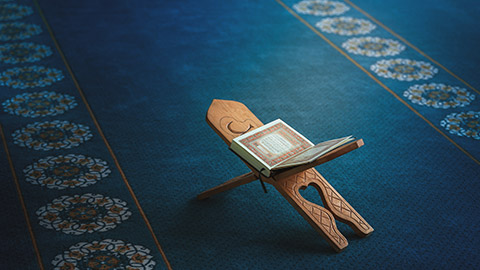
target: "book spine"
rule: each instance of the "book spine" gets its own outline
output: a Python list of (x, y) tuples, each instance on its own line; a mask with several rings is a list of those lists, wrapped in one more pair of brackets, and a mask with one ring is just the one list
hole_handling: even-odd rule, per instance
[(270, 170), (259, 161), (257, 159), (244, 149), (237, 143), (233, 140), (230, 146), (230, 149), (256, 170), (261, 173), (266, 177), (270, 177)]

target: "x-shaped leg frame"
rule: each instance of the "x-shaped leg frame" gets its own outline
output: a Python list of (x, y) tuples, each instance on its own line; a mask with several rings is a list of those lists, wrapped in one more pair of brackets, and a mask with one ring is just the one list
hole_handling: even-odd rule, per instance
[[(325, 179), (313, 166), (322, 164), (364, 145), (361, 139), (336, 149), (320, 159), (308, 164), (281, 171), (268, 178), (262, 177), (262, 180), (274, 186), (301, 215), (308, 221), (311, 226), (325, 238), (335, 251), (339, 252), (347, 247), (348, 242), (338, 229), (335, 223), (335, 219), (349, 225), (359, 237), (364, 237), (373, 232), (373, 228), (358, 213)], [(243, 104), (234, 101), (214, 100), (207, 114), (207, 122), (222, 139), (228, 144), (236, 136), (263, 125)], [(213, 195), (223, 192), (259, 179), (260, 174), (247, 163), (245, 164), (253, 171), (234, 178), (220, 185), (201, 193), (196, 197), (200, 200), (208, 198)], [(300, 190), (303, 190), (309, 186), (313, 186), (318, 192), (325, 207), (316, 204), (306, 200), (300, 195)]]

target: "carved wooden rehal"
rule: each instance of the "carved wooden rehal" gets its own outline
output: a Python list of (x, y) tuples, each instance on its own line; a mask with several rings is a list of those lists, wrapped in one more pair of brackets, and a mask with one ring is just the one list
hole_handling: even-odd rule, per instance
[[(281, 171), (269, 178), (262, 177), (262, 180), (274, 186), (301, 215), (308, 221), (311, 226), (325, 238), (335, 251), (339, 252), (347, 247), (348, 241), (337, 228), (335, 220), (348, 224), (358, 236), (364, 237), (372, 233), (373, 229), (358, 213), (313, 167), (331, 160), (362, 146), (364, 141), (360, 139), (338, 148), (311, 163)], [(234, 101), (214, 99), (207, 113), (206, 122), (229, 146), (234, 138), (263, 125), (263, 124), (244, 104)], [(218, 186), (201, 193), (196, 197), (200, 200), (258, 179), (259, 173), (252, 167), (245, 163), (252, 171), (243, 175), (234, 178)], [(312, 185), (319, 193), (325, 208), (304, 199), (298, 192)]]

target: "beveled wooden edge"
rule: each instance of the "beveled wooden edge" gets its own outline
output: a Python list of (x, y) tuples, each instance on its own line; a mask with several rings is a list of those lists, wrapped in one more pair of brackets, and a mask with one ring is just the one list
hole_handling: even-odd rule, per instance
[(301, 165), (283, 169), (276, 172), (274, 170), (271, 177), (276, 180), (287, 177), (306, 170), (310, 168), (314, 167), (332, 160), (358, 148), (364, 145), (363, 139), (359, 139), (339, 147), (333, 150), (313, 161), (309, 163)]

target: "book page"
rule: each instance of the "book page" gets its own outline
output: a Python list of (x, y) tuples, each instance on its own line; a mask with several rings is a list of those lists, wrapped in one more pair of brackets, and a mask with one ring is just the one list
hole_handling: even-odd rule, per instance
[(313, 146), (313, 144), (296, 131), (279, 119), (270, 123), (265, 126), (238, 137), (238, 141), (245, 149), (259, 160), (269, 166), (270, 168), (281, 162)]
[(256, 142), (258, 149), (265, 155), (271, 157), (275, 155), (277, 155), (290, 151), (293, 147), (294, 149), (294, 143), (290, 142), (280, 134), (279, 135), (277, 131), (276, 133), (268, 134), (261, 138)]
[(313, 161), (324, 154), (350, 141), (355, 139), (351, 136), (331, 140), (320, 143), (294, 156), (275, 167), (275, 169), (278, 169), (308, 163)]

